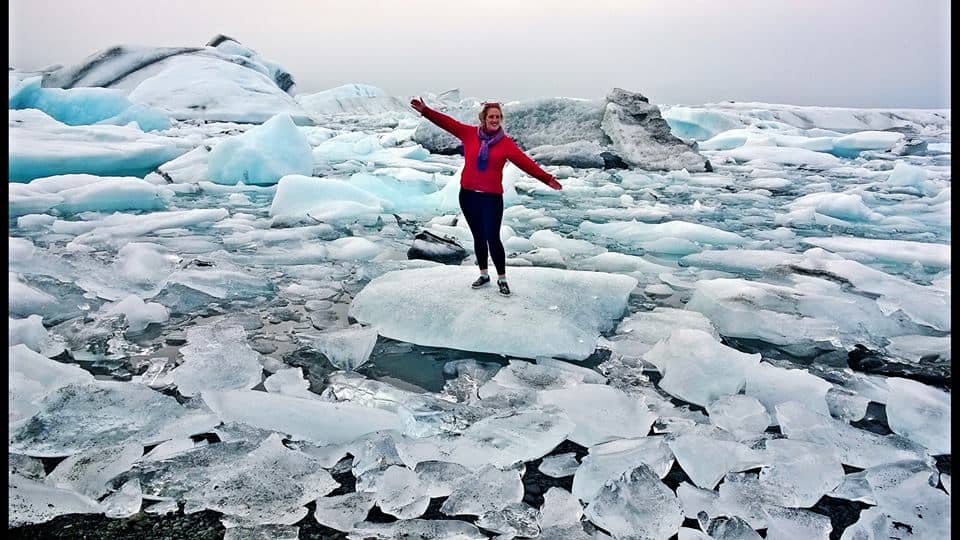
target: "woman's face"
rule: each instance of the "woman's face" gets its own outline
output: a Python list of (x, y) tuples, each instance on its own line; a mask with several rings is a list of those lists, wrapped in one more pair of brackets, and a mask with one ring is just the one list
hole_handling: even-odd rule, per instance
[(500, 109), (493, 107), (486, 109), (485, 117), (483, 121), (483, 126), (486, 131), (496, 131), (501, 127), (502, 115)]

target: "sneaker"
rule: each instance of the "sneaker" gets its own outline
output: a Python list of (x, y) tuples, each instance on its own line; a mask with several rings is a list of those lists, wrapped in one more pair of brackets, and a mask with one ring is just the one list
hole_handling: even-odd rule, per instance
[(498, 285), (500, 294), (507, 296), (511, 294), (509, 287), (506, 280), (498, 279)]
[(478, 279), (471, 284), (471, 288), (478, 288), (490, 283), (491, 279), (488, 275), (481, 275)]

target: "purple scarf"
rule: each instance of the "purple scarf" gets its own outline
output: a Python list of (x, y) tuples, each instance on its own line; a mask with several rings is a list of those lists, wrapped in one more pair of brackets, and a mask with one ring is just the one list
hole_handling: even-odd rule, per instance
[(482, 126), (478, 126), (478, 134), (481, 145), (477, 161), (477, 166), (478, 170), (482, 171), (486, 170), (488, 164), (489, 148), (497, 143), (505, 137), (505, 133), (502, 127), (492, 134), (487, 134)]

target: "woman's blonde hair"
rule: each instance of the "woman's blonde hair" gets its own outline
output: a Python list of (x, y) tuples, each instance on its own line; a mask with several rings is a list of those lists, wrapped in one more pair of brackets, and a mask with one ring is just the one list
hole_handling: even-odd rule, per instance
[(485, 122), (487, 111), (492, 108), (498, 109), (501, 113), (501, 117), (503, 116), (503, 112), (500, 103), (496, 102), (484, 102), (482, 106), (481, 110), (479, 114), (479, 118), (481, 122)]

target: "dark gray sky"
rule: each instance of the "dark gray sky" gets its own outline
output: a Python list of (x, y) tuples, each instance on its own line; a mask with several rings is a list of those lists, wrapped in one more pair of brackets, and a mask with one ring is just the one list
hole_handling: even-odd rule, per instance
[(34, 70), (53, 64), (71, 65), (111, 45), (201, 46), (219, 32), (230, 36), (289, 70), (297, 83), (294, 93), (309, 93), (351, 82), (373, 84), (398, 97), (459, 87), (464, 95), (503, 100), (551, 96), (601, 98), (612, 86), (641, 92), (658, 104), (697, 104), (727, 100), (828, 106), (950, 108), (950, 0), (696, 0), (672, 1), (592, 0), (580, 2), (553, 0), (424, 0), (418, 1), (340, 0), (10, 0), (9, 66)]

